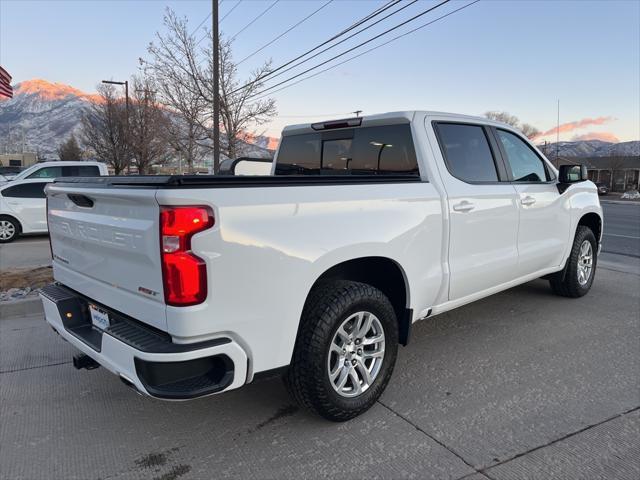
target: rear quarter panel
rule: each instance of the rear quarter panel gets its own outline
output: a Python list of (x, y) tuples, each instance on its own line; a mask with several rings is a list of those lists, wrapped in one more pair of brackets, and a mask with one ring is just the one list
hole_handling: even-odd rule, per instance
[(167, 326), (176, 341), (182, 339), (207, 338), (210, 332), (225, 332), (243, 345), (253, 359), (253, 371), (261, 371), (289, 364), (304, 303), (313, 284), (329, 268), (350, 259), (372, 256), (391, 258), (402, 267), (410, 289), (409, 305), (415, 311), (432, 304), (442, 282), (442, 232), (441, 199), (431, 183), (417, 183), (246, 188), (159, 190), (156, 197), (159, 205), (208, 204), (214, 209), (216, 220), (214, 228), (196, 235), (192, 241), (192, 251), (207, 261), (209, 288), (206, 302), (198, 306), (182, 308), (167, 307)]

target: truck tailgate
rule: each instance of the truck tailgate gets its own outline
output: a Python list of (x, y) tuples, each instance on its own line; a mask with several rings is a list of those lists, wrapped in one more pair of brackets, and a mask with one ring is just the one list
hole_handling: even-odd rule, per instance
[(163, 294), (159, 233), (159, 207), (155, 198), (155, 189), (96, 188), (54, 183), (48, 187), (48, 217), (55, 278), (66, 286), (114, 309), (160, 329), (166, 330), (166, 311)]

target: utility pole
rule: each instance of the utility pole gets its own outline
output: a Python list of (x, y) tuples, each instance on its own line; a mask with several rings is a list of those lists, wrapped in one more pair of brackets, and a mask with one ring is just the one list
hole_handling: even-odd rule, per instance
[(220, 163), (220, 110), (219, 87), (219, 39), (218, 0), (212, 0), (212, 18), (213, 52), (213, 108), (214, 160), (214, 174), (218, 174)]
[(556, 167), (559, 167), (559, 136), (560, 116), (560, 102), (558, 98), (557, 103), (557, 125), (556, 152)]
[(351, 112), (356, 114), (356, 117), (360, 117), (360, 115), (362, 112), (362, 110), (357, 110), (353, 112)]

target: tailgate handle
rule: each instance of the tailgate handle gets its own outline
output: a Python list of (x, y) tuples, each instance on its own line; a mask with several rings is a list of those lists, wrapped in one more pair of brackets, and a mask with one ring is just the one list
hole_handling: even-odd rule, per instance
[(94, 205), (94, 201), (90, 198), (84, 195), (76, 194), (67, 194), (68, 198), (75, 204), (81, 207), (92, 208)]

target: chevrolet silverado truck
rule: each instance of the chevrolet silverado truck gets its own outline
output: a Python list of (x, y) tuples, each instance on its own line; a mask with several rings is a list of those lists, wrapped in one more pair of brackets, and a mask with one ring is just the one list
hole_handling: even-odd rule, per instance
[(537, 278), (548, 278), (552, 292), (567, 297), (585, 296), (594, 281), (603, 223), (596, 185), (587, 180), (584, 166), (563, 166), (558, 170), (517, 129), (483, 118), (432, 112), (410, 111), (285, 127), (269, 176), (155, 176), (58, 179), (47, 187), (49, 224), (55, 283), (41, 290), (46, 320), (56, 332), (79, 350), (74, 366), (89, 369), (102, 365), (139, 393), (167, 400), (188, 399), (236, 389), (259, 378), (281, 374), (296, 401), (330, 420), (343, 421), (365, 412), (384, 391), (394, 368), (399, 345), (408, 345), (412, 324)]

